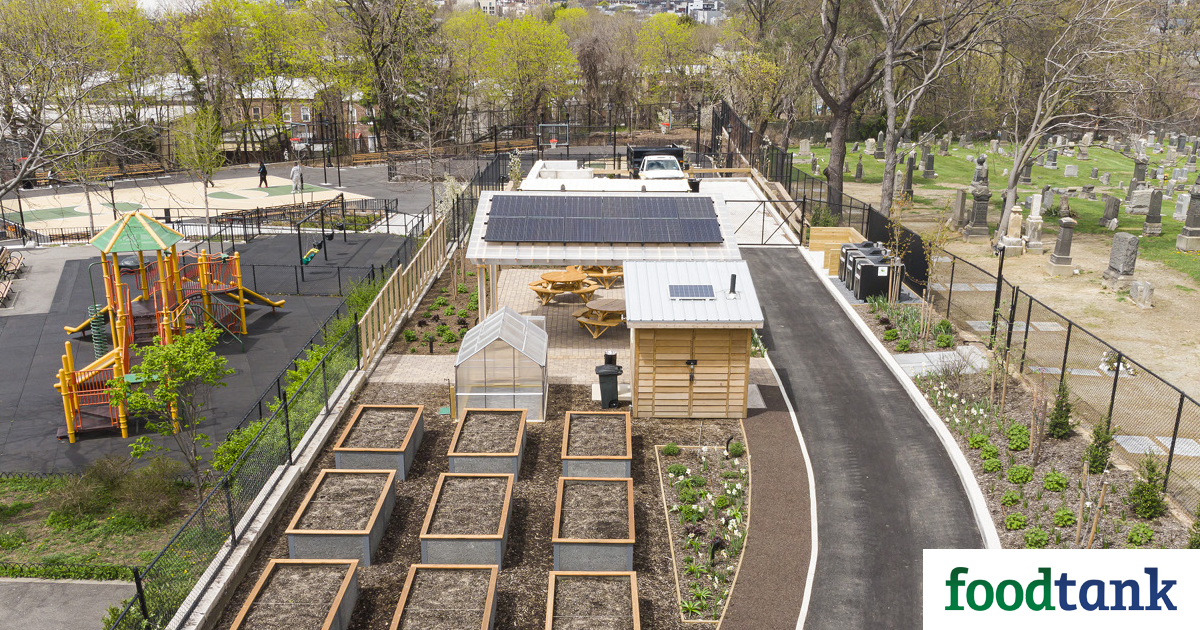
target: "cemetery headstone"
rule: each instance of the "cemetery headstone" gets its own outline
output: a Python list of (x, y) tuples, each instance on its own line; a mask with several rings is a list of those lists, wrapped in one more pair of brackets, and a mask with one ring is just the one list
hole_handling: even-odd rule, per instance
[(1018, 184), (1030, 184), (1032, 180), (1032, 164), (1027, 164), (1021, 171), (1018, 180)]
[(1150, 207), (1152, 195), (1157, 191), (1150, 189), (1141, 189), (1133, 191), (1128, 204), (1127, 214), (1132, 215), (1147, 215)]
[(1184, 152), (1186, 149), (1187, 137), (1181, 134), (1177, 139), (1177, 150), (1180, 152)]
[(1024, 241), (1022, 237), (1022, 215), (1018, 212), (1010, 212), (1009, 219), (1007, 227), (999, 240), (999, 245), (1005, 248), (1005, 252), (1006, 256), (1022, 255), (1024, 248)]
[(1139, 241), (1138, 236), (1125, 232), (1120, 232), (1114, 235), (1108, 267), (1102, 274), (1102, 281), (1105, 287), (1111, 290), (1124, 289), (1128, 288), (1135, 270)]
[(987, 162), (985, 155), (980, 155), (976, 160), (976, 165), (972, 183), (969, 190), (973, 200), (973, 204), (970, 222), (964, 229), (964, 236), (968, 242), (990, 241), (990, 233), (987, 222), (987, 217), (991, 193), (988, 187)]
[(1163, 196), (1161, 192), (1156, 190), (1152, 192), (1149, 208), (1143, 228), (1142, 236), (1160, 236), (1162, 233), (1162, 228), (1161, 209)]
[(904, 186), (904, 194), (906, 199), (912, 199), (913, 195), (913, 174), (915, 166), (913, 158), (910, 154), (910, 156), (905, 169)]
[(1036, 164), (1041, 167), (1045, 167), (1046, 159), (1044, 154), (1042, 154), (1037, 157)]
[(949, 148), (949, 140), (948, 136), (941, 139), (939, 146), (939, 156), (948, 156)]
[(1106, 194), (1104, 198), (1105, 205), (1103, 214), (1099, 221), (1100, 226), (1106, 226), (1112, 221), (1117, 220), (1119, 214), (1120, 204), (1120, 199)]
[(1045, 167), (1048, 169), (1057, 169), (1057, 163), (1058, 151), (1055, 149), (1050, 149), (1046, 155), (1046, 162)]
[(855, 182), (862, 182), (863, 174), (862, 156), (863, 155), (859, 154), (858, 159), (855, 170), (855, 177), (854, 175)]
[(1111, 173), (1105, 172), (1100, 175), (1099, 180), (1101, 184), (1106, 186), (1110, 185), (1111, 179)]
[(967, 211), (967, 191), (959, 189), (955, 191), (955, 198), (953, 204), (949, 227), (953, 230), (961, 230), (968, 221), (969, 217)]
[(879, 131), (875, 140), (875, 150), (873, 155), (877, 159), (885, 159), (884, 144), (884, 135), (882, 131)]
[(1172, 216), (1174, 220), (1182, 222), (1185, 221), (1190, 201), (1190, 193), (1180, 193), (1176, 198), (1176, 202), (1175, 209)]
[(936, 178), (936, 173), (934, 167), (934, 155), (931, 153), (927, 153), (925, 159), (923, 177), (927, 179)]
[(1133, 176), (1133, 180), (1144, 181), (1146, 177), (1148, 161), (1143, 158), (1140, 158), (1135, 160)]
[(1150, 308), (1154, 305), (1152, 304), (1153, 296), (1153, 285), (1149, 281), (1141, 280), (1135, 280), (1130, 283), (1130, 299), (1141, 308)]
[(1069, 197), (1064, 192), (1060, 197), (1058, 213), (1060, 218), (1068, 218), (1071, 216), (1071, 212), (1069, 204)]
[(1071, 246), (1074, 229), (1077, 223), (1074, 219), (1067, 217), (1059, 219), (1059, 233), (1056, 240), (1054, 249), (1046, 266), (1047, 273), (1052, 276), (1067, 275), (1073, 274), (1073, 267), (1071, 255)]
[(990, 141), (990, 149), (992, 153), (998, 152), (999, 148), (999, 141), (994, 139)]
[(810, 165), (811, 171), (813, 175), (818, 175), (818, 167), (819, 165), (817, 157), (813, 154), (810, 160)]
[(802, 139), (799, 144), (798, 149), (798, 154), (803, 155), (809, 155), (812, 153), (811, 148), (811, 141), (808, 139)]
[(855, 142), (852, 149), (852, 152), (855, 153), (859, 152), (859, 146), (860, 148), (859, 142)]
[(1095, 167), (1092, 167), (1090, 175), (1090, 179), (1098, 179), (1099, 173), (1099, 169)]
[(1069, 164), (1064, 166), (1064, 176), (1067, 177), (1074, 178), (1078, 176), (1078, 166), (1073, 164)]
[(1095, 200), (1095, 185), (1084, 185), (1082, 188), (1082, 192), (1083, 196), (1090, 200)]
[(865, 152), (874, 155), (876, 147), (876, 140), (873, 138), (868, 138), (865, 142)]
[(1040, 203), (1040, 199), (1038, 195), (1034, 195), (1033, 209), (1029, 218), (1026, 223), (1025, 248), (1030, 254), (1040, 255), (1044, 252), (1043, 233), (1043, 220), (1038, 209)]
[(1195, 251), (1200, 250), (1200, 186), (1194, 186), (1190, 191), (1189, 205), (1185, 220), (1185, 226), (1177, 239), (1176, 244), (1178, 251)]

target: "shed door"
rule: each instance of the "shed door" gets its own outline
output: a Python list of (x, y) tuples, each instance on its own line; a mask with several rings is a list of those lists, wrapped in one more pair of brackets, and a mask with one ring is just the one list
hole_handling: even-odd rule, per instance
[[(636, 334), (637, 357), (636, 362), (635, 413), (639, 417), (733, 418), (745, 416), (750, 342), (750, 331), (746, 329), (637, 329)], [(695, 366), (687, 365), (694, 359)]]

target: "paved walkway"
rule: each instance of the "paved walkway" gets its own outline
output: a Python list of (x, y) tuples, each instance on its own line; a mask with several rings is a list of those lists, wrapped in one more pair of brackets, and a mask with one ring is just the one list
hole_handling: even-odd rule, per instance
[(119, 606), (121, 602), (135, 594), (133, 583), (114, 581), (59, 580), (44, 580), (24, 578), (0, 578), (0, 627), (12, 629), (19, 628), (23, 630), (97, 630), (109, 606)]
[[(949, 458), (938, 439), (900, 385), (823, 286), (797, 250), (789, 248), (762, 248), (743, 251), (758, 285), (776, 288), (760, 294), (767, 323), (765, 340), (798, 415), (800, 427), (807, 443), (816, 481), (818, 513), (818, 558), (806, 628), (917, 628), (921, 626), (921, 552), (927, 548), (981, 548), (983, 540), (975, 524), (968, 499)], [(792, 484), (807, 484), (802, 472), (794, 473)]]
[(753, 491), (749, 533), (739, 574), (722, 626), (731, 629), (781, 630), (794, 628), (800, 612), (811, 554), (810, 501), (806, 462), (782, 394), (777, 386), (759, 386), (768, 410), (751, 414), (744, 422), (746, 438), (753, 457), (752, 479)]

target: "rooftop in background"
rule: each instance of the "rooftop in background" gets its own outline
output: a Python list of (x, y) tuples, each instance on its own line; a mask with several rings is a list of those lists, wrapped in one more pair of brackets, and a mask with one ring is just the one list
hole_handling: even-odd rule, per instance
[(521, 183), (519, 189), (523, 191), (596, 192), (689, 192), (689, 186), (686, 179), (661, 180), (642, 180), (602, 177), (596, 178), (592, 168), (580, 168), (574, 160), (538, 160), (533, 166)]
[[(588, 265), (616, 265), (633, 260), (735, 260), (740, 258), (735, 237), (726, 212), (724, 198), (719, 195), (700, 195), (693, 193), (631, 193), (483, 192), (476, 213), (467, 256), (474, 264), (531, 265), (583, 264)], [(601, 203), (589, 204), (585, 208), (598, 210), (594, 215), (566, 215), (576, 218), (593, 218), (601, 227), (611, 224), (614, 217), (603, 213), (615, 208), (622, 218), (629, 216), (632, 208), (660, 200), (664, 217), (668, 222), (673, 215), (678, 223), (678, 211), (671, 216), (671, 209), (681, 203), (700, 204), (684, 212), (689, 217), (699, 212), (716, 214), (712, 222), (703, 221), (709, 242), (672, 242), (632, 241), (621, 242), (501, 241), (496, 238), (517, 238), (507, 234), (488, 234), (489, 223), (497, 207), (509, 203), (509, 199), (522, 203), (511, 207), (526, 213), (539, 211), (537, 205), (546, 204), (546, 208), (555, 208), (579, 199), (601, 199)], [(648, 238), (660, 238), (662, 232), (654, 228), (658, 234), (649, 234)], [(495, 203), (500, 198), (508, 198), (502, 204)], [(571, 225), (580, 225), (580, 221), (571, 221)], [(692, 237), (691, 241), (704, 241)]]
[[(762, 327), (764, 319), (747, 263), (741, 260), (715, 261), (678, 261), (631, 261), (624, 265), (625, 298), (627, 307), (626, 320), (629, 327), (689, 327), (701, 323), (707, 328), (722, 327)], [(732, 277), (736, 277), (735, 292), (730, 292)]]

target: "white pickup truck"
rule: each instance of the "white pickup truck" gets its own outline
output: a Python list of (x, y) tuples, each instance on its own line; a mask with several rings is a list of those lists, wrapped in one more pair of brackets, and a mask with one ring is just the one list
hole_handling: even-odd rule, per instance
[(648, 155), (642, 161), (638, 169), (638, 178), (645, 180), (672, 179), (685, 179), (686, 175), (679, 162), (675, 157), (668, 155)]

